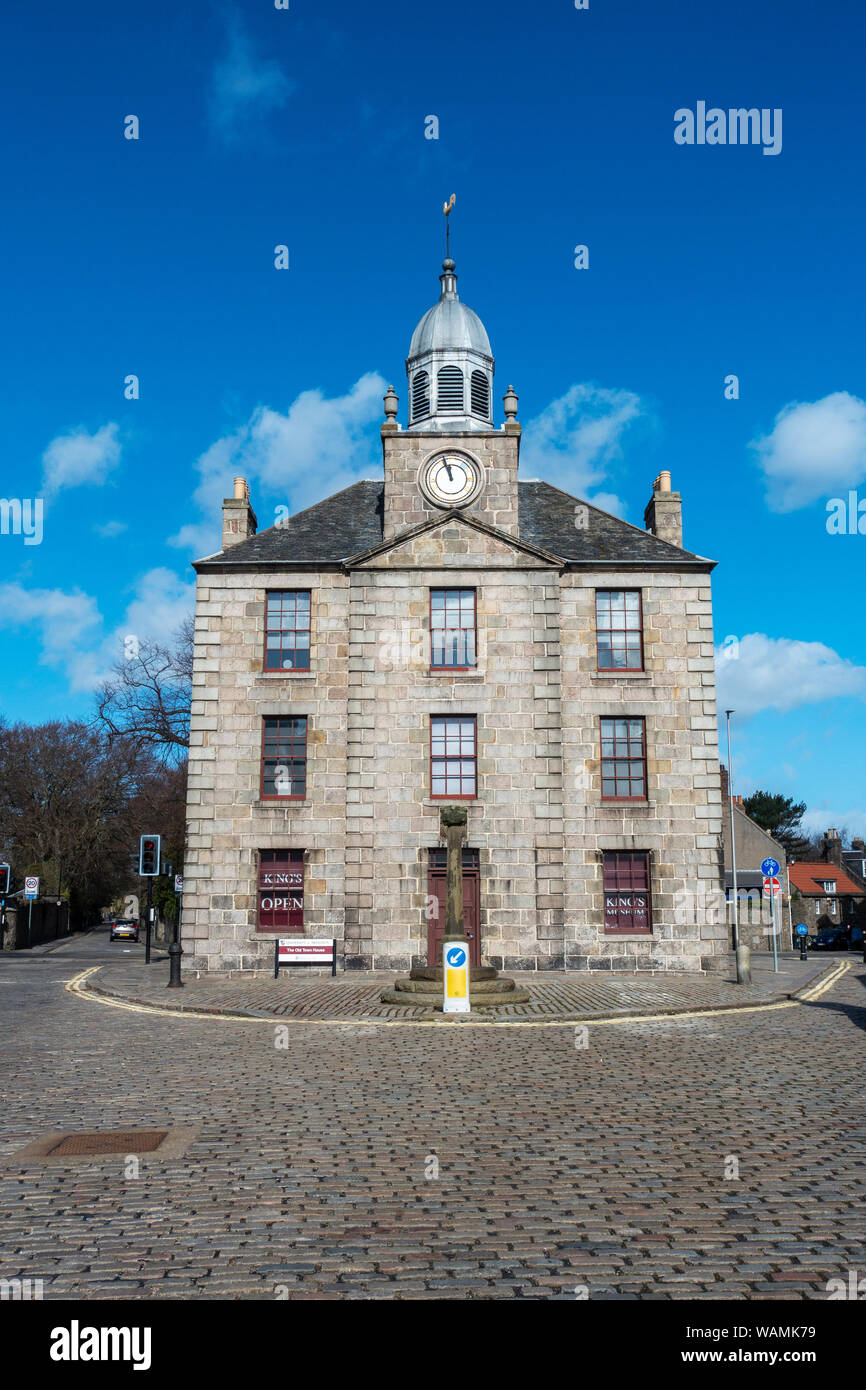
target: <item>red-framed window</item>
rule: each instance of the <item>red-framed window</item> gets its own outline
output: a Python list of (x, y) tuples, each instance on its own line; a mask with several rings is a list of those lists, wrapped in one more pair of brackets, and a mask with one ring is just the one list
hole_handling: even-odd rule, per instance
[(267, 590), (266, 595), (264, 670), (269, 671), (310, 670), (310, 631), (311, 591), (301, 591)]
[(263, 724), (261, 793), (263, 799), (303, 799), (306, 794), (306, 756), (307, 716), (284, 717), (264, 717)]
[(431, 716), (431, 794), (433, 798), (475, 799), (477, 791), (477, 745), (475, 716)]
[(473, 669), (476, 665), (476, 594), (474, 589), (430, 589), (431, 669), (456, 670)]
[(303, 931), (304, 873), (304, 851), (300, 849), (260, 850), (259, 857), (257, 891), (257, 927), (259, 931), (279, 933)]
[(647, 801), (645, 718), (602, 718), (600, 719), (601, 751), (602, 800)]
[(596, 603), (597, 666), (598, 670), (643, 670), (642, 602), (640, 590), (596, 590)]
[(603, 881), (605, 908), (604, 929), (606, 933), (621, 932), (651, 934), (652, 928), (650, 867), (650, 854), (642, 851), (615, 851), (603, 853)]

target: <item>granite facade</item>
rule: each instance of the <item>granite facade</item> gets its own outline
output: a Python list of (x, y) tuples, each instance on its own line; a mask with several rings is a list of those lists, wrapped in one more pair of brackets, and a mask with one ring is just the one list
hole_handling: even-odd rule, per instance
[[(712, 970), (727, 948), (726, 929), (701, 909), (702, 889), (719, 889), (721, 813), (709, 577), (693, 567), (568, 564), (519, 541), (517, 523), (518, 428), (453, 439), (449, 446), (468, 449), (487, 469), (486, 490), (465, 517), (439, 513), (419, 496), (415, 479), (424, 460), (449, 440), (383, 429), (386, 486), (383, 544), (320, 569), (203, 566), (198, 575), (183, 940), (188, 969), (235, 971), (271, 968), (274, 937), (256, 931), (256, 870), (260, 849), (305, 849), (304, 932), (337, 939), (341, 966), (399, 969), (427, 960), (428, 851), (439, 846), (439, 802), (430, 795), (430, 718), (436, 714), (473, 714), (477, 725), (477, 798), (468, 802), (467, 845), (479, 851), (482, 959), (505, 968)], [(605, 934), (601, 854), (613, 848), (650, 852), (653, 932), (636, 937)], [(623, 676), (596, 671), (595, 588), (640, 588), (643, 597), (645, 670)], [(647, 720), (647, 803), (602, 802), (599, 718), (627, 714)], [(466, 587), (477, 593), (478, 659), (472, 672), (430, 670), (429, 592), (432, 587)], [(308, 716), (307, 793), (301, 802), (264, 801), (260, 789), (262, 719), (293, 714)], [(274, 674), (263, 672), (265, 591), (298, 588), (311, 590), (311, 670)]]

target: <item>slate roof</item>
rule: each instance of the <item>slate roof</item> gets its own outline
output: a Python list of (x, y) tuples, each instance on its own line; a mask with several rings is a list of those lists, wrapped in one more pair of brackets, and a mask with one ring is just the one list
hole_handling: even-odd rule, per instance
[[(706, 565), (711, 562), (660, 539), (545, 482), (518, 481), (518, 512), (520, 537), (567, 560), (579, 562), (688, 562)], [(588, 510), (588, 525), (580, 530), (575, 524), (575, 509), (579, 504)]]
[[(195, 562), (195, 570), (336, 566), (349, 557), (363, 554), (382, 542), (384, 481), (366, 480), (357, 483), (225, 551)], [(706, 571), (715, 563), (679, 548), (544, 482), (518, 481), (518, 512), (520, 539), (570, 563), (669, 565)], [(579, 529), (574, 523), (578, 504), (587, 508), (589, 525)]]

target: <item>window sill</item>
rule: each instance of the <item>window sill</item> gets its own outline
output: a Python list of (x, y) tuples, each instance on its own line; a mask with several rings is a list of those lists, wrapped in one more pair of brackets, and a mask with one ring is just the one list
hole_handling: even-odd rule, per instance
[(461, 802), (467, 805), (475, 804), (479, 804), (480, 800), (477, 795), (469, 797), (455, 794), (434, 798), (430, 797), (423, 800), (421, 804), (424, 806), (440, 808), (452, 802)]
[(645, 809), (651, 809), (655, 804), (647, 800), (631, 800), (623, 798), (615, 798), (611, 799), (602, 799), (599, 803), (600, 808)]
[(477, 668), (467, 669), (430, 668), (422, 671), (422, 676), (430, 679), (453, 680), (459, 680), (482, 683), (486, 678), (484, 674), (479, 672)]
[(591, 680), (601, 682), (607, 680), (640, 680), (647, 681), (652, 679), (653, 673), (644, 670), (638, 671), (597, 670), (589, 672)]
[(318, 672), (304, 671), (288, 671), (259, 671), (256, 676), (266, 679), (317, 679)]
[(644, 940), (651, 939), (653, 935), (653, 931), (639, 932), (631, 932), (603, 929), (602, 936), (606, 939), (635, 940)]
[(287, 798), (269, 798), (265, 799), (261, 798), (251, 803), (254, 808), (265, 809), (278, 809), (290, 807), (303, 807), (311, 804), (308, 798)]

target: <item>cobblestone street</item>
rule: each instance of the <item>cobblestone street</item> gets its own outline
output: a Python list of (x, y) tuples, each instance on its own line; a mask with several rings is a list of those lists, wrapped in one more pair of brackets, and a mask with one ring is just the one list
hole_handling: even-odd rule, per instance
[[(835, 963), (816, 955), (803, 964), (793, 954), (781, 958), (778, 974), (772, 971), (772, 957), (754, 956), (753, 983), (745, 987), (723, 977), (681, 976), (665, 972), (654, 975), (621, 971), (571, 972), (510, 972), (515, 981), (530, 991), (527, 1003), (500, 1004), (495, 1010), (476, 1008), (471, 1025), (526, 1021), (589, 1020), (652, 1013), (664, 1014), (706, 1009), (738, 1008), (789, 997), (814, 985)], [(188, 974), (183, 992), (165, 992), (169, 973), (165, 959), (155, 959), (150, 967), (132, 963), (102, 966), (89, 972), (80, 987), (117, 999), (163, 1009), (337, 1021), (362, 1020), (425, 1020), (447, 1025), (456, 1021), (407, 1002), (405, 1006), (381, 1003), (381, 991), (394, 985), (394, 972), (349, 972), (333, 977), (284, 970), (279, 981), (263, 972), (250, 979)]]
[[(336, 1023), (160, 1015), (68, 991), (68, 983), (88, 967), (127, 956), (98, 933), (41, 956), (21, 954), (0, 961), (3, 1052), (2, 1211), (0, 1277), (43, 1279), (46, 1298), (632, 1298), (826, 1298), (826, 1280), (864, 1269), (864, 1045), (866, 972), (859, 956), (840, 957), (849, 968), (816, 998), (778, 1008), (589, 1025), (586, 1048), (576, 1026), (419, 1027), (411, 1021)], [(180, 1158), (141, 1154), (136, 1178), (125, 1154), (48, 1165), (15, 1154), (50, 1131), (191, 1127), (190, 1143)]]

